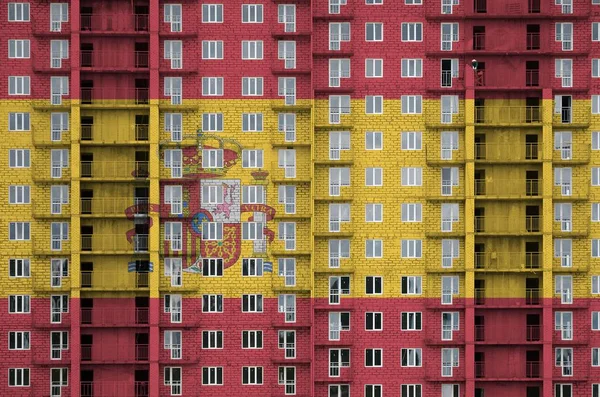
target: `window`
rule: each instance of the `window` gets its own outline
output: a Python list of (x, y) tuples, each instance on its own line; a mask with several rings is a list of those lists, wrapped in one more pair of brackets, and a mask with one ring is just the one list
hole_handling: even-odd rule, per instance
[(592, 114), (600, 114), (600, 95), (593, 95), (591, 96), (592, 104)]
[(442, 268), (451, 268), (453, 264), (454, 259), (459, 258), (459, 240), (455, 239), (442, 239)]
[(401, 258), (421, 258), (422, 252), (422, 240), (416, 239), (402, 239), (401, 242)]
[(441, 203), (441, 232), (453, 232), (453, 224), (459, 222), (459, 204), (453, 203)]
[(248, 185), (242, 187), (242, 204), (265, 204), (265, 191), (263, 186), (257, 185)]
[(329, 239), (329, 268), (340, 268), (340, 259), (346, 259), (350, 257), (350, 240), (345, 240)]
[(592, 289), (592, 294), (600, 294), (600, 276), (596, 275), (595, 275), (593, 276), (592, 277), (592, 286), (591, 291)]
[(182, 64), (183, 42), (180, 40), (164, 40), (164, 59), (172, 61), (170, 65), (171, 69), (182, 69)]
[[(278, 96), (284, 97), (285, 105), (288, 106), (292, 106), (296, 104), (296, 77), (278, 77)], [(260, 95), (262, 95), (262, 77), (261, 80), (261, 88)]]
[(164, 227), (164, 241), (170, 242), (170, 249), (174, 251), (182, 251), (182, 222), (165, 222)]
[(223, 349), (223, 331), (202, 331), (202, 349)]
[(422, 23), (401, 23), (401, 37), (402, 41), (407, 42), (419, 42), (423, 40), (423, 34)]
[[(421, 397), (421, 395), (422, 385), (418, 384), (404, 384), (402, 385), (401, 386), (401, 397)], [(406, 1), (410, 1), (412, 0), (408, 0)]]
[(164, 367), (164, 385), (170, 387), (170, 391), (171, 395), (182, 395), (182, 371), (181, 367)]
[(30, 295), (9, 295), (9, 313), (17, 313), (21, 314), (30, 313)]
[(367, 295), (381, 295), (383, 292), (383, 277), (381, 276), (369, 276), (365, 277), (365, 291)]
[(202, 23), (223, 23), (223, 4), (202, 4)]
[(595, 58), (593, 59), (592, 60), (592, 77), (595, 78), (600, 78), (600, 59)]
[(64, 76), (51, 76), (51, 105), (62, 105), (62, 97), (69, 95), (69, 78)]
[(284, 246), (285, 250), (296, 250), (296, 222), (280, 222), (278, 225), (278, 236), (279, 240), (284, 241)]
[(422, 59), (402, 59), (401, 64), (401, 78), (422, 78)]
[(9, 387), (30, 387), (30, 372), (29, 368), (9, 368), (9, 376), (8, 383)]
[(292, 323), (296, 322), (296, 294), (280, 294), (278, 297), (278, 313), (284, 313), (284, 318), (286, 323)]
[(265, 224), (262, 222), (242, 222), (242, 240), (264, 240), (264, 228)]
[(365, 25), (366, 41), (383, 41), (383, 23), (366, 23)]
[(224, 159), (224, 153), (223, 149), (202, 149), (202, 168), (223, 168)]
[(345, 203), (343, 204), (329, 204), (329, 232), (340, 232), (341, 228), (341, 223), (346, 223), (350, 222), (350, 204)]
[(278, 203), (283, 205), (285, 210), (286, 214), (296, 214), (296, 185), (280, 185), (278, 188)]
[(365, 331), (381, 331), (383, 328), (383, 312), (365, 312)]
[(171, 133), (171, 141), (176, 142), (180, 142), (182, 139), (182, 113), (164, 113), (164, 130)]
[(30, 222), (9, 222), (9, 240), (14, 241), (26, 241), (30, 240)]
[(203, 113), (202, 118), (202, 128), (203, 132), (223, 132), (223, 113)]
[(383, 114), (383, 96), (365, 96), (365, 113), (368, 114)]
[(368, 5), (381, 5), (383, 4), (383, 0), (365, 0), (365, 4)]
[(171, 105), (180, 105), (182, 102), (182, 90), (183, 92), (182, 83), (182, 77), (164, 77), (164, 97), (171, 97)]
[(284, 178), (296, 178), (296, 149), (278, 149), (278, 167), (284, 169)]
[(418, 167), (405, 167), (401, 169), (401, 182), (402, 186), (422, 186), (422, 168)]
[(68, 386), (68, 368), (51, 368), (51, 397), (58, 397), (62, 395), (61, 389)]
[(182, 287), (182, 258), (164, 258), (164, 273), (165, 277), (170, 277), (171, 281), (171, 287)]
[(383, 367), (383, 349), (378, 348), (376, 349), (366, 349), (365, 352), (365, 367)]
[(183, 193), (183, 189), (181, 185), (165, 185), (164, 188), (164, 203), (170, 206), (170, 214), (175, 215), (183, 213), (182, 199)]
[(263, 349), (263, 331), (257, 330), (243, 330), (242, 333), (242, 349)]
[(442, 312), (442, 323), (441, 336), (441, 340), (453, 340), (453, 335), (454, 331), (458, 331), (460, 326), (460, 312)]
[(572, 167), (554, 167), (554, 186), (559, 186), (561, 191), (562, 196), (572, 196)]
[(418, 95), (401, 95), (401, 110), (402, 114), (422, 114), (422, 96)]
[(263, 77), (242, 77), (242, 96), (263, 96)]
[(263, 313), (263, 296), (258, 294), (242, 294), (242, 312), (246, 312)]
[(51, 153), (51, 178), (62, 178), (62, 169), (69, 167), (69, 149), (52, 149), (50, 155)]
[(286, 287), (292, 287), (296, 286), (296, 262), (295, 258), (278, 258), (278, 275), (284, 278), (284, 282)]
[(203, 312), (210, 313), (223, 313), (223, 296), (214, 294), (204, 294), (203, 297)]
[(442, 384), (442, 397), (459, 397), (460, 395), (460, 385), (458, 384)]
[(296, 368), (288, 366), (279, 366), (278, 369), (278, 385), (284, 385), (285, 395), (296, 395)]
[(30, 131), (30, 113), (26, 112), (25, 113), (21, 113), (9, 112), (9, 131)]
[[(381, 397), (383, 396), (382, 389), (382, 385), (365, 385), (365, 392), (364, 396), (367, 397)], [(378, 1), (376, 0), (366, 0), (369, 1)]]
[(284, 133), (285, 138), (285, 142), (296, 142), (296, 113), (278, 113), (278, 131)]
[(572, 392), (572, 384), (555, 384), (555, 396), (553, 397), (573, 397)]
[(170, 359), (182, 359), (182, 335), (181, 331), (164, 331), (164, 350), (170, 350)]
[(555, 203), (554, 208), (554, 222), (560, 222), (561, 226), (561, 231), (568, 232), (572, 231), (572, 203)]
[(401, 132), (401, 146), (402, 150), (422, 150), (422, 132)]
[(30, 3), (8, 3), (8, 22), (30, 22)]
[(242, 41), (242, 60), (263, 60), (263, 41)]
[(350, 331), (350, 312), (329, 312), (329, 340), (340, 340), (341, 335), (340, 332), (343, 331)]
[(9, 149), (9, 168), (30, 168), (30, 149)]
[(8, 59), (14, 58), (15, 59), (19, 58), (21, 59), (26, 58), (30, 58), (30, 40), (8, 40)]
[(14, 278), (19, 278), (30, 277), (30, 260), (23, 258), (10, 258), (9, 261), (9, 277)]
[(263, 113), (242, 113), (242, 132), (263, 132)]
[(595, 311), (593, 312), (592, 313), (592, 330), (595, 331), (600, 331), (600, 312), (596, 311)]
[(30, 76), (9, 76), (9, 95), (30, 95)]
[(365, 150), (383, 150), (383, 133), (379, 131), (367, 131), (365, 134)]
[(555, 59), (555, 77), (561, 79), (561, 87), (573, 87), (573, 67), (572, 69), (573, 64), (572, 59)]
[(555, 41), (559, 41), (562, 42), (562, 51), (573, 51), (573, 23), (555, 23)]
[(600, 397), (600, 384), (592, 384), (592, 397)]
[(370, 78), (383, 78), (383, 59), (365, 59), (365, 77)]
[(182, 8), (181, 4), (164, 4), (164, 23), (170, 23), (171, 27), (171, 32), (182, 32)]
[(30, 331), (10, 331), (9, 334), (9, 350), (30, 350)]
[(453, 115), (459, 113), (459, 99), (457, 95), (442, 95), (440, 99), (441, 101), (441, 123), (445, 123), (445, 124), (453, 122)]
[(218, 241), (223, 240), (223, 222), (202, 222), (202, 240), (209, 240)]
[(223, 77), (202, 77), (202, 96), (223, 96)]
[(329, 23), (329, 50), (334, 51), (339, 51), (341, 48), (341, 42), (350, 42), (350, 23), (346, 22), (341, 23)]
[(219, 258), (202, 258), (202, 275), (206, 277), (223, 277), (223, 259)]
[(562, 372), (562, 376), (573, 376), (573, 348), (555, 348), (555, 366), (560, 367)]
[(560, 258), (561, 267), (572, 267), (572, 239), (554, 239), (554, 258)]
[(242, 258), (242, 276), (251, 277), (259, 277), (263, 276), (263, 258)]
[(341, 114), (351, 114), (350, 99), (350, 95), (331, 95), (329, 98), (329, 124), (341, 124)]
[(62, 323), (62, 313), (68, 313), (69, 309), (69, 295), (50, 295), (51, 311), (51, 323)]
[(402, 203), (401, 206), (401, 218), (402, 222), (422, 222), (422, 204), (414, 203)]
[(350, 72), (350, 59), (329, 59), (329, 87), (340, 87), (341, 83), (341, 79), (346, 79), (351, 77)]
[(349, 276), (330, 276), (329, 279), (329, 304), (340, 304), (340, 299), (342, 295), (350, 295), (351, 288)]
[(329, 392), (328, 397), (346, 397), (350, 395), (350, 385), (346, 384), (333, 384), (329, 385)]
[(181, 295), (177, 294), (165, 294), (164, 297), (164, 313), (171, 313), (171, 320), (170, 318), (171, 323), (181, 323), (182, 320), (181, 315), (182, 302)]
[(295, 12), (297, 7), (293, 4), (278, 4), (278, 23), (284, 23), (284, 32), (288, 32), (288, 33), (296, 31), (296, 24), (295, 26), (296, 18)]
[(555, 278), (555, 295), (561, 295), (561, 304), (573, 304), (572, 287), (572, 276), (562, 275), (556, 275)]
[(69, 185), (52, 185), (50, 190), (51, 196), (51, 214), (62, 214), (62, 206), (68, 204), (69, 200)]
[(350, 186), (350, 168), (332, 167), (329, 170), (329, 196), (341, 196), (341, 187), (346, 186)]
[(443, 348), (442, 351), (442, 377), (449, 377), (453, 376), (453, 368), (459, 366), (459, 348)]
[(248, 150), (244, 149), (242, 152), (242, 164), (243, 168), (263, 168), (263, 150)]
[(223, 367), (202, 367), (202, 385), (223, 385)]
[(365, 171), (365, 186), (383, 186), (383, 169), (381, 168), (366, 168)]
[[(600, 348), (592, 348), (592, 356), (591, 365), (594, 367), (600, 366)], [(595, 396), (593, 397), (597, 397), (599, 396)]]
[(296, 69), (296, 42), (292, 40), (278, 40), (278, 60), (284, 60), (284, 69)]
[(600, 41), (600, 22), (593, 22), (592, 25), (592, 41)]
[(401, 276), (401, 295), (422, 295), (422, 276)]
[(365, 242), (365, 258), (383, 258), (383, 240), (379, 239), (366, 239)]
[(10, 185), (9, 188), (9, 204), (30, 204), (30, 185)]
[(58, 251), (62, 250), (62, 241), (68, 241), (69, 237), (69, 222), (52, 222), (50, 230), (51, 230), (51, 250)]
[(442, 281), (441, 292), (442, 292), (441, 299), (441, 303), (450, 305), (453, 301), (453, 296), (459, 294), (459, 276), (442, 276), (441, 281)]
[(453, 42), (458, 42), (459, 38), (459, 23), (441, 23), (441, 51), (451, 51), (453, 46)]
[[(202, 43), (202, 60), (216, 60), (223, 59), (223, 41), (211, 41), (204, 40)], [(221, 88), (221, 94), (212, 94), (215, 95), (222, 95), (223, 78), (212, 78), (215, 79), (220, 79), (220, 83), (216, 82), (215, 85), (220, 84)], [(203, 89), (203, 95), (211, 95), (204, 92), (204, 87)], [(216, 92), (219, 88), (214, 88)], [(203, 79), (203, 88), (204, 86), (204, 77)]]
[(418, 348), (401, 348), (401, 367), (421, 367), (422, 363), (422, 349)]
[(422, 312), (401, 312), (401, 331), (422, 331)]
[(263, 4), (242, 4), (242, 23), (263, 23)]
[(221, 204), (223, 203), (223, 188), (222, 184), (218, 185), (206, 185), (202, 186), (202, 205)]
[(50, 3), (50, 32), (62, 32), (62, 22), (68, 22), (68, 18), (69, 14), (68, 9), (68, 3)]
[(365, 207), (365, 222), (382, 222), (383, 220), (383, 204), (366, 204)]
[(245, 366), (242, 369), (242, 385), (263, 385), (263, 367)]

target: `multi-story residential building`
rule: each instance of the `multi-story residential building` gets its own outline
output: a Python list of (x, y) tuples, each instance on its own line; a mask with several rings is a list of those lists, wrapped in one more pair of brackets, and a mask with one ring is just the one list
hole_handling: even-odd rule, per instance
[(114, 0), (2, 2), (0, 109), (2, 182), (1, 268), (0, 396), (147, 397), (177, 396), (454, 397), (600, 397), (600, 83), (600, 1), (594, 0), (321, 0), (226, 1)]

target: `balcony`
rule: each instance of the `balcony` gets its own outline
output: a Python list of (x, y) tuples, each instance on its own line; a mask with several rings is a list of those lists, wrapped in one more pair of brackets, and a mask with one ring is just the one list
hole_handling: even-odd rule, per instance
[(149, 138), (149, 128), (148, 124), (121, 125), (116, 123), (111, 125), (97, 124), (81, 124), (81, 144), (90, 145), (97, 144), (101, 145), (110, 144), (132, 144), (140, 142), (147, 142)]
[(107, 197), (103, 198), (81, 198), (80, 208), (82, 217), (100, 217), (104, 216), (117, 217), (125, 217), (130, 214), (142, 216), (148, 215), (149, 211), (148, 198), (114, 197)]
[[(521, 70), (509, 77), (506, 76), (501, 68), (497, 66), (496, 70), (477, 70), (475, 76), (475, 84), (476, 90), (509, 91), (536, 90), (541, 90), (540, 85), (540, 74), (538, 69), (529, 69)], [(543, 74), (541, 78), (545, 78)]]
[(541, 234), (541, 216), (535, 215), (529, 215), (522, 217), (490, 216), (475, 216), (475, 234), (480, 235), (498, 236), (503, 235), (522, 235)]
[(475, 377), (480, 380), (499, 381), (523, 380), (534, 379), (539, 379), (541, 375), (541, 362), (537, 361), (528, 361), (524, 363), (524, 368), (518, 365), (516, 366), (508, 366), (501, 368), (495, 367), (492, 362), (489, 366), (489, 371), (486, 371), (486, 363), (483, 361), (475, 361)]
[(149, 15), (145, 14), (103, 14), (99, 15), (91, 14), (80, 14), (80, 29), (82, 35), (133, 35), (148, 34), (149, 30)]
[(149, 177), (149, 161), (116, 161), (112, 162), (108, 161), (80, 161), (80, 175), (82, 179), (127, 180), (131, 180)]
[(80, 55), (80, 64), (82, 72), (132, 72), (149, 69), (149, 55), (148, 51), (99, 51), (81, 50)]
[(81, 289), (98, 291), (133, 290), (147, 289), (149, 286), (149, 274), (146, 272), (97, 272), (81, 271)]
[(149, 350), (147, 344), (122, 344), (118, 345), (112, 344), (109, 346), (103, 346), (99, 343), (94, 345), (88, 344), (81, 344), (81, 357), (82, 365), (87, 364), (133, 364), (148, 361), (148, 354)]
[(515, 272), (536, 270), (541, 268), (542, 260), (542, 252), (475, 252), (475, 270), (496, 271), (506, 272), (507, 271), (515, 271)]
[(524, 288), (524, 296), (516, 297), (506, 297), (507, 293), (507, 290), (503, 288), (475, 288), (474, 300), (476, 307), (489, 308), (513, 308), (522, 307), (526, 308), (534, 306), (539, 306), (541, 303), (541, 288)]
[(520, 179), (522, 180), (496, 179), (487, 180), (485, 179), (477, 179), (474, 181), (475, 185), (475, 195), (477, 199), (510, 199), (540, 199), (541, 197), (542, 180), (536, 179)]
[[(589, 2), (576, 2), (575, 7), (568, 5), (561, 6), (557, 5), (553, 2), (547, 2), (540, 0), (514, 0), (509, 3), (489, 0), (483, 2), (476, 0), (467, 0), (465, 6), (465, 17), (468, 19), (543, 19), (551, 17), (567, 19), (582, 18), (586, 17), (590, 13)], [(451, 13), (448, 17), (452, 17)]]
[[(81, 308), (81, 326), (84, 327), (145, 327), (149, 324), (149, 307), (136, 307), (127, 309), (116, 308), (118, 309), (100, 308)], [(88, 283), (93, 278), (91, 274), (85, 276)], [(82, 282), (84, 277), (82, 273)]]
[(98, 381), (86, 382), (82, 381), (80, 384), (80, 397), (149, 397), (149, 382), (145, 381)]
[(148, 107), (149, 103), (149, 88), (97, 88), (81, 88), (80, 95), (82, 107), (93, 109), (94, 108), (102, 109), (103, 108), (122, 108), (126, 109), (130, 108), (135, 109)]
[(478, 162), (495, 163), (499, 164), (524, 163), (538, 162), (541, 161), (541, 149), (539, 143), (528, 143), (522, 142), (518, 144), (482, 143), (475, 143), (475, 160)]
[(81, 249), (83, 252), (96, 253), (122, 253), (124, 254), (148, 252), (149, 234), (137, 234), (130, 237), (123, 233), (121, 234), (81, 234)]
[(511, 332), (502, 332), (502, 330), (495, 327), (487, 327), (487, 333), (485, 325), (475, 325), (475, 343), (483, 345), (487, 344), (492, 345), (509, 345), (530, 344), (541, 343), (541, 325), (527, 325), (524, 327), (511, 328)]
[(502, 127), (512, 127), (516, 126), (527, 127), (537, 127), (541, 126), (542, 110), (542, 106), (475, 106), (475, 125), (479, 126)]

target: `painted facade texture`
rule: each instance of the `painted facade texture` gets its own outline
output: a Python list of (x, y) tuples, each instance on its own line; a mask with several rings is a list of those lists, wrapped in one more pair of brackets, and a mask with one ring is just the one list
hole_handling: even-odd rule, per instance
[(449, 397), (600, 397), (600, 82), (600, 0), (283, 0), (214, 2), (153, 0), (1, 2), (0, 125), (4, 132), (0, 145), (2, 224), (0, 231), (0, 396), (142, 397), (182, 396)]

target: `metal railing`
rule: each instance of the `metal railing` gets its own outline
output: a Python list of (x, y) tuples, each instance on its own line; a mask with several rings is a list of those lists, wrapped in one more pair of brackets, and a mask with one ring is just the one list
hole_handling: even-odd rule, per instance
[(149, 161), (144, 161), (81, 161), (80, 166), (81, 178), (147, 178), (149, 175)]
[(149, 88), (120, 88), (82, 87), (80, 90), (81, 105), (127, 105), (132, 103), (136, 105), (149, 105)]
[(515, 198), (518, 197), (526, 197), (539, 196), (541, 193), (542, 179), (523, 179), (519, 180), (511, 179), (492, 179), (488, 180), (484, 179), (477, 179), (474, 181), (475, 185), (475, 196), (482, 196), (507, 197)]
[(93, 308), (81, 308), (81, 325), (102, 326), (120, 326), (141, 325), (145, 325), (149, 324), (149, 308), (145, 307), (135, 307), (137, 308), (123, 309)]
[(486, 216), (475, 216), (475, 233), (502, 233), (515, 234), (538, 233), (540, 232), (541, 222), (541, 216), (537, 215), (527, 215), (523, 217)]
[(475, 252), (475, 269), (500, 270), (515, 270), (538, 269), (541, 267), (542, 259), (542, 252)]
[(108, 289), (112, 290), (123, 289), (128, 289), (149, 288), (149, 276), (148, 272), (103, 272), (81, 271), (81, 288), (98, 289)]
[(80, 381), (80, 397), (149, 397), (149, 381), (109, 381)]
[(540, 160), (540, 144), (535, 142), (530, 143), (512, 144), (490, 143), (475, 143), (475, 159), (479, 161), (500, 161), (504, 162), (517, 161), (530, 161)]
[(127, 209), (133, 208), (133, 215), (147, 215), (149, 210), (148, 206), (149, 200), (148, 198), (115, 197), (114, 197), (105, 197), (101, 198), (81, 198), (81, 215), (121, 215), (125, 214)]
[(147, 32), (149, 29), (149, 15), (145, 14), (80, 14), (80, 28), (82, 33), (89, 32)]
[(503, 125), (522, 124), (537, 123), (541, 123), (542, 107), (540, 106), (475, 106), (475, 124)]
[(528, 305), (539, 305), (541, 301), (541, 288), (524, 288), (524, 296), (516, 297), (506, 297), (506, 290), (498, 288), (475, 288), (474, 295), (475, 305), (498, 304), (502, 304), (506, 306), (523, 304)]
[(92, 68), (120, 69), (127, 68), (149, 68), (149, 51), (109, 51), (87, 50), (81, 50), (80, 55), (80, 65), (83, 69), (87, 67)]
[(149, 346), (146, 344), (133, 344), (111, 345), (111, 347), (105, 346), (101, 346), (94, 348), (94, 345), (90, 344), (81, 344), (81, 361), (88, 361), (113, 362), (126, 362), (147, 361), (149, 356)]
[(148, 135), (149, 128), (148, 124), (144, 124), (126, 125), (114, 123), (109, 125), (97, 124), (81, 124), (81, 141), (84, 142), (92, 141), (107, 143), (113, 143), (137, 141), (148, 141), (149, 136)]
[(123, 234), (81, 234), (81, 251), (93, 251), (116, 252), (120, 251), (133, 252), (148, 252), (149, 234), (137, 234), (132, 236), (132, 241), (130, 242), (124, 232)]

